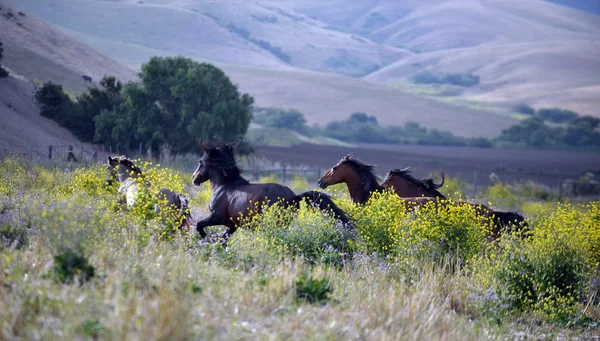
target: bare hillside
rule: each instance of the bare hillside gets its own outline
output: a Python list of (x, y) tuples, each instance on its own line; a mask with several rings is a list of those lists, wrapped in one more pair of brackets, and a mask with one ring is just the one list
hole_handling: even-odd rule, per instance
[(45, 0), (18, 0), (18, 6), (62, 28), (108, 55), (112, 54), (111, 48), (117, 44), (125, 47), (132, 52), (140, 51), (127, 59), (130, 65), (139, 65), (149, 59), (148, 51), (160, 51), (161, 55), (184, 55), (201, 61), (218, 62), (274, 68), (291, 68), (298, 67), (313, 70), (333, 72), (356, 76), (363, 75), (411, 54), (409, 51), (376, 43), (347, 33), (329, 29), (326, 24), (267, 2), (242, 2), (234, 0), (212, 1), (170, 1), (166, 0), (134, 1), (54, 0), (51, 5)]
[(49, 145), (80, 145), (79, 140), (66, 129), (62, 128), (54, 121), (39, 116), (39, 110), (33, 98), (34, 88), (32, 84), (12, 77), (0, 78), (0, 124), (0, 155), (10, 151), (22, 153), (31, 151), (36, 155), (46, 155)]
[(376, 116), (381, 123), (401, 125), (408, 121), (416, 121), (427, 127), (451, 131), (457, 135), (468, 136), (496, 136), (505, 128), (515, 123), (514, 119), (497, 112), (452, 105), (421, 96), (404, 93), (387, 86), (349, 77), (319, 73), (260, 69), (226, 65), (218, 65), (224, 69), (234, 82), (238, 83), (242, 91), (249, 92), (255, 97), (257, 107), (268, 107), (297, 108), (305, 114), (309, 124), (325, 124), (333, 120), (344, 120), (353, 112), (363, 111)]
[(537, 42), (545, 40), (586, 39), (597, 39), (600, 29), (600, 21), (597, 16), (562, 6), (539, 0), (463, 0), (459, 1), (439, 0), (430, 0), (426, 1), (412, 0), (403, 1), (387, 0), (364, 1), (360, 0), (283, 0), (284, 4), (302, 13), (352, 32), (360, 33), (376, 41), (394, 46), (408, 47), (421, 52), (478, 46), (522, 42)]
[(461, 89), (458, 94), (469, 99), (503, 104), (509, 106), (524, 102), (534, 106), (558, 106), (571, 109), (583, 114), (600, 115), (600, 93), (598, 89), (600, 78), (600, 41), (569, 41), (552, 41), (533, 43), (523, 43), (438, 51), (407, 58), (369, 75), (367, 79), (383, 83), (408, 83), (414, 75), (424, 71), (452, 73), (471, 73), (480, 77), (481, 83), (474, 87)]
[(71, 38), (37, 18), (20, 9), (13, 8), (6, 0), (0, 0), (0, 26), (1, 38), (5, 46), (5, 55), (3, 63), (15, 72), (29, 79), (43, 82), (49, 80), (62, 84), (68, 89), (78, 91), (87, 89), (81, 77), (83, 75), (89, 75), (96, 81), (106, 74), (112, 74), (123, 80), (130, 80), (136, 77), (135, 72), (112, 59), (101, 54), (92, 48), (76, 40)]

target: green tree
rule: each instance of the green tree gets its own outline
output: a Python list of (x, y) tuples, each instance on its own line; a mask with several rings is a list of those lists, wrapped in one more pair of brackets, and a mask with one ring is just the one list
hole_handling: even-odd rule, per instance
[(3, 54), (3, 44), (1, 40), (0, 42), (0, 78), (7, 77), (9, 73), (8, 72), (8, 71), (3, 68), (1, 62), (2, 62)]
[(65, 126), (69, 120), (73, 104), (70, 98), (63, 90), (62, 86), (48, 81), (41, 87), (37, 89), (34, 96), (40, 108), (40, 114), (44, 117), (52, 119), (59, 123), (61, 125)]
[(95, 133), (95, 117), (101, 114), (103, 110), (111, 111), (114, 107), (120, 103), (121, 97), (122, 84), (113, 76), (104, 76), (99, 83), (102, 88), (89, 87), (87, 93), (84, 92), (77, 96), (72, 113), (67, 125), (72, 130), (74, 134), (82, 140), (90, 142), (94, 141)]
[(286, 110), (277, 108), (270, 108), (264, 109), (259, 113), (255, 114), (254, 121), (266, 127), (281, 128), (293, 130), (302, 133), (306, 133), (308, 129), (304, 116), (300, 111), (293, 109)]
[(181, 57), (169, 58), (153, 57), (149, 62), (143, 65), (139, 84), (131, 83), (125, 86), (122, 91), (122, 101), (112, 110), (105, 110), (95, 119), (96, 127), (95, 141), (135, 148), (140, 142), (156, 151), (165, 143), (175, 152), (196, 151), (198, 140), (241, 141), (250, 123), (253, 98), (246, 94), (241, 94), (223, 71), (211, 64), (194, 62), (190, 59)]

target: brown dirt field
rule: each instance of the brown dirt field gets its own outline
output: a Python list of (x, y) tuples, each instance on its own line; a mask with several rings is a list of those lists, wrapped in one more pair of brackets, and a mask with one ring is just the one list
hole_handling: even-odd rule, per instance
[(365, 162), (377, 165), (377, 172), (382, 177), (391, 169), (409, 167), (413, 168), (415, 177), (425, 177), (442, 169), (447, 176), (460, 178), (471, 183), (476, 172), (478, 186), (490, 185), (489, 175), (493, 172), (498, 175), (501, 180), (510, 182), (525, 180), (532, 180), (552, 186), (557, 186), (561, 180), (575, 179), (589, 171), (600, 171), (600, 153), (586, 152), (550, 151), (499, 149), (487, 149), (468, 147), (456, 147), (393, 145), (361, 144), (355, 147), (348, 147), (313, 145), (304, 145), (293, 147), (283, 147), (261, 146), (256, 147), (257, 156), (292, 165), (304, 165), (313, 168), (321, 168), (322, 172), (331, 167), (347, 154), (351, 153)]

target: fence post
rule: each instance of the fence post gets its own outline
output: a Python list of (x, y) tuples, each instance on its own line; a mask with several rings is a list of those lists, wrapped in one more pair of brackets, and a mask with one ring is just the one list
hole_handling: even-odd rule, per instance
[(287, 167), (284, 163), (282, 171), (283, 174), (282, 179), (283, 184), (286, 184), (286, 167)]
[(257, 181), (259, 180), (259, 165), (257, 164), (254, 169), (253, 176), (254, 174), (254, 180)]
[(49, 145), (48, 150), (48, 159), (52, 160), (50, 159), (52, 159), (52, 155), (53, 149), (52, 145)]
[(477, 193), (477, 186), (478, 178), (477, 180), (478, 175), (477, 171), (474, 171), (473, 180), (473, 191), (472, 198), (475, 198)]

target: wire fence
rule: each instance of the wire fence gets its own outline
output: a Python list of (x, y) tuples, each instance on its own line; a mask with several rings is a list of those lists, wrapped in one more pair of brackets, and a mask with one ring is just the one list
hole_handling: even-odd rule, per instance
[[(14, 156), (22, 157), (31, 161), (48, 166), (61, 167), (66, 165), (73, 166), (88, 166), (93, 163), (105, 163), (109, 155), (118, 155), (120, 151), (86, 145), (49, 145), (44, 151), (39, 148), (30, 147), (28, 151), (15, 152), (13, 148), (0, 150), (0, 159), (5, 157)], [(287, 184), (295, 178), (300, 177), (315, 185), (318, 180), (328, 168), (320, 167), (293, 167), (285, 164), (265, 165), (253, 158), (246, 158), (242, 164), (242, 170), (251, 181), (258, 181), (266, 177), (275, 177), (279, 183)], [(579, 178), (573, 180), (573, 174), (557, 174), (551, 174), (556, 181), (554, 186), (546, 186), (562, 197), (596, 196), (600, 195), (600, 183), (593, 178), (583, 181)], [(144, 155), (140, 149), (132, 154), (128, 153), (132, 158), (155, 161), (159, 161), (163, 166), (167, 166), (184, 171), (193, 170), (197, 161), (196, 156), (191, 155), (181, 156), (173, 156), (166, 152), (162, 152), (154, 158), (150, 155)], [(502, 170), (488, 174), (475, 169), (472, 173), (472, 179), (465, 179), (464, 173), (462, 179), (470, 183), (473, 197), (490, 183), (495, 181), (494, 177), (502, 178), (503, 174)], [(505, 171), (510, 173), (510, 169)]]

